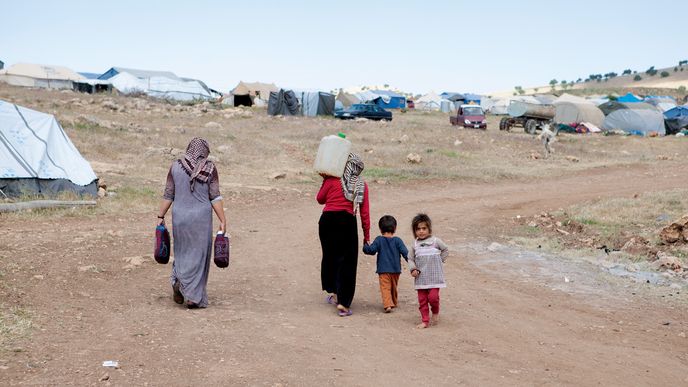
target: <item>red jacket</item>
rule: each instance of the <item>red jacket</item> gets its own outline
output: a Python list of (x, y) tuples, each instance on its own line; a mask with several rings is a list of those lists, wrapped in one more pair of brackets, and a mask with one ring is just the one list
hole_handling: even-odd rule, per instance
[[(327, 176), (323, 180), (322, 185), (316, 197), (318, 202), (325, 205), (323, 212), (328, 211), (346, 211), (353, 215), (353, 203), (344, 196), (340, 178)], [(364, 199), (360, 206), (359, 210), (362, 228), (364, 235), (364, 241), (370, 241), (370, 223), (369, 200), (367, 183), (364, 183)]]

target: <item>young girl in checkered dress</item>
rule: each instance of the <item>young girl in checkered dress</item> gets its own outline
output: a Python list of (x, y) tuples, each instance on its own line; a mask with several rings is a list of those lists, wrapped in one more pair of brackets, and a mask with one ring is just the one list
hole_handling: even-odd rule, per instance
[[(439, 323), (439, 289), (446, 287), (442, 266), (448, 255), (448, 247), (442, 240), (432, 234), (432, 226), (430, 218), (425, 214), (419, 214), (413, 218), (412, 227), (415, 240), (410, 252), (408, 261), (411, 274), (415, 279), (415, 288), (418, 294), (419, 308), (421, 315), (422, 321), (416, 328), (427, 328), (430, 324), (435, 325)], [(432, 319), (429, 315), (432, 310)]]

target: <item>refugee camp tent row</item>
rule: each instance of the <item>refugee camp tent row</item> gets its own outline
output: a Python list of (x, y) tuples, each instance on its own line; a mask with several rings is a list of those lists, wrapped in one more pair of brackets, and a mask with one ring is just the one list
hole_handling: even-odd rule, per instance
[(43, 65), (37, 64), (18, 63), (11, 66), (6, 69), (0, 70), (0, 82), (4, 82), (14, 86), (33, 87), (56, 89), (73, 89), (73, 81), (79, 81), (85, 78), (72, 70), (62, 66)]
[(251, 106), (256, 105), (261, 106), (267, 103), (272, 92), (278, 92), (279, 88), (274, 83), (248, 82), (240, 81), (235, 88), (230, 91), (230, 97), (224, 101), (232, 106)]
[(116, 89), (123, 94), (143, 93), (152, 97), (182, 101), (189, 101), (197, 99), (212, 99), (220, 96), (217, 92), (209, 88), (202, 82), (198, 80), (187, 78), (182, 78), (171, 72), (134, 69), (119, 67), (112, 67), (98, 78), (104, 80), (109, 80)]
[(631, 134), (648, 135), (655, 133), (659, 135), (665, 135), (664, 117), (662, 113), (652, 105), (641, 102), (625, 102), (611, 101), (599, 106), (605, 115), (604, 121), (602, 125), (602, 129), (607, 130), (622, 130)]
[(29, 109), (4, 101), (0, 100), (0, 189), (7, 197), (18, 197), (24, 194), (40, 194), (52, 197), (62, 192), (71, 192), (81, 195), (97, 196), (97, 178), (89, 163), (84, 159), (68, 137), (54, 116)]

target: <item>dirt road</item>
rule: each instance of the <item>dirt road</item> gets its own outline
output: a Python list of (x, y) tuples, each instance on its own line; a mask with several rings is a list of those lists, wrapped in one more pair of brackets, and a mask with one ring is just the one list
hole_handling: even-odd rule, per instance
[[(170, 266), (157, 265), (150, 257), (155, 211), (102, 218), (65, 217), (57, 225), (37, 217), (10, 224), (0, 221), (0, 236), (11, 271), (4, 274), (6, 306), (21, 306), (31, 313), (34, 327), (30, 339), (18, 342), (13, 349), (0, 354), (0, 384), (229, 385), (618, 385), (685, 385), (688, 381), (688, 330), (685, 289), (660, 292), (632, 284), (610, 286), (605, 293), (590, 294), (575, 288), (565, 291), (485, 267), (483, 257), (453, 250), (446, 267), (448, 288), (442, 292), (442, 323), (428, 330), (414, 330), (419, 317), (410, 275), (401, 275), (399, 309), (386, 315), (381, 310), (373, 257), (359, 255), (358, 285), (351, 318), (339, 318), (320, 290), (317, 221), (321, 210), (311, 190), (303, 193), (266, 193), (263, 200), (251, 203), (227, 202), (233, 247), (230, 269), (210, 269), (210, 308), (189, 311), (173, 303), (168, 278)], [(411, 185), (371, 185), (372, 219), (391, 212), (400, 222), (399, 236), (410, 243), (410, 217), (423, 210), (432, 216), (436, 233), (453, 246), (476, 242), (485, 243), (507, 233), (514, 215), (530, 215), (591, 199), (685, 186), (685, 177), (641, 167), (635, 168), (601, 168), (547, 181), (462, 185), (443, 181), (430, 190)], [(119, 360), (120, 370), (101, 367), (104, 360)], [(147, 257), (140, 265), (135, 257)]]

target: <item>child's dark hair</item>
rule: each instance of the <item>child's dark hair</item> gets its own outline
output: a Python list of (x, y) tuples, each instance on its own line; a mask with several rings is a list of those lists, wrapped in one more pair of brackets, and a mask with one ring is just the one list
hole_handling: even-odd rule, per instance
[(417, 230), (419, 224), (421, 223), (425, 223), (427, 225), (429, 233), (432, 234), (432, 224), (431, 220), (428, 215), (423, 213), (419, 213), (413, 218), (412, 223), (412, 230), (414, 237), (416, 234), (416, 228)]
[(379, 227), (381, 233), (393, 233), (396, 231), (397, 223), (396, 219), (392, 216), (388, 215), (383, 215), (380, 219), (378, 223)]

